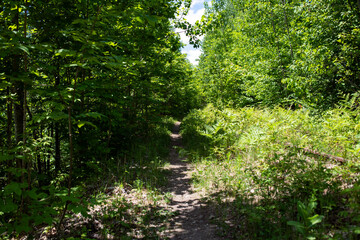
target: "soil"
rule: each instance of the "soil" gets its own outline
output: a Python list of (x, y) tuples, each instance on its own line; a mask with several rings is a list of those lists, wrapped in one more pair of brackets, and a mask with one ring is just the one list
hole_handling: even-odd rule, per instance
[(173, 198), (170, 204), (170, 208), (177, 213), (172, 220), (168, 235), (169, 239), (198, 240), (208, 240), (212, 239), (216, 240), (221, 238), (217, 237), (215, 233), (216, 231), (216, 226), (210, 223), (210, 219), (214, 216), (210, 208), (205, 203), (201, 202), (201, 195), (193, 189), (191, 182), (191, 175), (192, 169), (191, 164), (187, 163), (185, 158), (180, 158), (177, 149), (182, 147), (180, 131), (180, 122), (176, 122), (171, 135), (172, 146), (170, 152), (170, 165), (168, 168), (171, 172), (169, 179), (169, 183), (167, 191), (172, 193)]

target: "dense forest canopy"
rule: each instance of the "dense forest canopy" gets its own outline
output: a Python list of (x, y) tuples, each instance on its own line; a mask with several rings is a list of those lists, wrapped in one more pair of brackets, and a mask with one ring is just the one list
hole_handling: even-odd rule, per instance
[(359, 36), (360, 12), (360, 2), (352, 0), (347, 1), (339, 0), (290, 1), (286, 0), (272, 1), (221, 0), (213, 2), (213, 6), (207, 8), (207, 16), (214, 19), (208, 30), (202, 46), (203, 52), (199, 65), (199, 75), (203, 84), (210, 89), (205, 94), (211, 102), (228, 106), (245, 106), (249, 104), (275, 105), (279, 104), (296, 106), (300, 105), (309, 108), (328, 108), (333, 106), (347, 94), (351, 94), (359, 91), (359, 66), (360, 40)]

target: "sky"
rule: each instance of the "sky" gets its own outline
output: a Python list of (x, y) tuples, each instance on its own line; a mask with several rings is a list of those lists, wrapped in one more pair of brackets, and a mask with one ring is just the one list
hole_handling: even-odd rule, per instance
[[(192, 0), (192, 2), (190, 10), (187, 16), (185, 17), (189, 23), (193, 24), (198, 20), (200, 20), (205, 11), (204, 6), (204, 2), (210, 2), (210, 0)], [(181, 29), (177, 29), (176, 32), (180, 32), (181, 41), (187, 45), (180, 51), (187, 54), (187, 57), (192, 64), (197, 65), (198, 61), (195, 60), (199, 58), (199, 57), (201, 53), (201, 49), (200, 48), (194, 49), (192, 45), (189, 44), (189, 39)], [(204, 37), (200, 37), (201, 40)]]

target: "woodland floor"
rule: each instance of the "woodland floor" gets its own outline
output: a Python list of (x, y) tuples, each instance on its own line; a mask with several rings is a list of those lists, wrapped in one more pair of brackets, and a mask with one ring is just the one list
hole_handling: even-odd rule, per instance
[[(158, 200), (149, 201), (146, 191), (140, 191), (126, 187), (108, 187), (107, 198), (101, 205), (95, 205), (91, 210), (88, 217), (83, 217), (76, 215), (65, 221), (64, 228), (61, 232), (54, 227), (47, 229), (43, 228), (39, 229), (35, 239), (43, 240), (64, 239), (84, 239), (82, 238), (73, 238), (85, 233), (91, 239), (162, 239), (185, 240), (218, 240), (223, 239), (216, 235), (217, 227), (209, 222), (211, 219), (215, 218), (214, 209), (206, 205), (202, 200), (201, 194), (193, 188), (191, 181), (191, 175), (194, 170), (191, 164), (179, 156), (178, 150), (182, 148), (180, 129), (180, 122), (176, 122), (171, 135), (171, 147), (169, 155), (169, 163), (163, 171), (169, 172), (167, 186), (163, 188), (161, 192), (172, 194), (169, 197), (170, 201)], [(165, 211), (169, 213), (162, 220), (155, 216), (160, 214)], [(141, 219), (151, 219), (150, 222), (138, 222)]]
[(210, 219), (214, 216), (211, 209), (205, 204), (201, 202), (201, 195), (193, 189), (191, 182), (191, 175), (192, 169), (191, 164), (187, 163), (185, 158), (181, 158), (178, 153), (177, 148), (182, 148), (181, 140), (181, 136), (179, 133), (181, 122), (176, 122), (171, 135), (172, 146), (170, 152), (170, 166), (167, 168), (172, 172), (168, 179), (169, 183), (166, 191), (171, 193), (173, 197), (169, 207), (176, 212), (176, 216), (172, 219), (170, 228), (168, 231), (168, 236), (170, 239), (199, 240), (221, 239), (215, 235), (216, 230), (216, 226), (210, 223)]

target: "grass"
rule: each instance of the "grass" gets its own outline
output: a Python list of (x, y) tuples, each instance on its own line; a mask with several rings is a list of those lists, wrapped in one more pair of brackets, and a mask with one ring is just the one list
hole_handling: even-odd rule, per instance
[[(184, 119), (182, 132), (188, 157), (195, 163), (196, 171), (193, 176), (195, 185), (202, 190), (207, 198), (218, 210), (217, 223), (222, 227), (224, 236), (236, 239), (356, 239), (360, 231), (360, 204), (354, 199), (359, 199), (360, 188), (358, 181), (360, 169), (359, 158), (360, 147), (359, 142), (359, 114), (350, 107), (345, 105), (319, 115), (303, 109), (294, 111), (281, 108), (267, 109), (244, 108), (239, 110), (227, 109), (220, 110), (209, 104), (205, 109), (194, 111)], [(304, 148), (308, 148), (347, 159), (345, 164), (305, 151)]]

